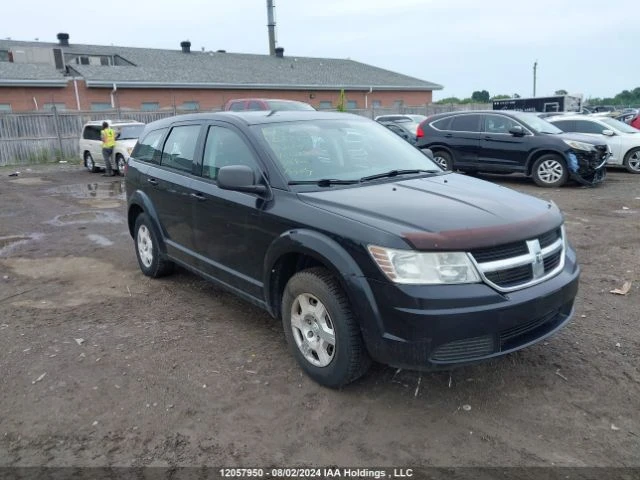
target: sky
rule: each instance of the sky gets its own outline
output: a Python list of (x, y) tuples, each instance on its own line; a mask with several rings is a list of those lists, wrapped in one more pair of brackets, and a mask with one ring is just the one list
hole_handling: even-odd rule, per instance
[[(537, 0), (533, 2), (512, 0), (275, 0), (278, 46), (285, 47), (285, 56), (347, 58), (443, 85), (445, 89), (434, 92), (434, 100), (452, 96), (468, 97), (476, 90), (487, 90), (492, 96), (497, 94), (533, 96), (533, 64), (537, 61), (537, 96), (550, 95), (560, 89), (590, 97), (613, 96), (623, 90), (640, 86), (639, 36), (640, 1), (632, 0)], [(57, 32), (69, 32), (71, 43), (78, 43), (178, 49), (181, 41), (190, 39), (193, 49), (224, 50), (230, 52), (268, 54), (266, 0), (182, 0), (178, 1), (141, 0), (94, 2), (71, 0), (56, 2), (21, 0), (3, 5), (2, 38), (56, 42)]]

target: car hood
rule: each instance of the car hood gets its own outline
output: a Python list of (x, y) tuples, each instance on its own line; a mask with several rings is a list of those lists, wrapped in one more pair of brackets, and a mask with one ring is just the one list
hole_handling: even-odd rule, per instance
[(354, 188), (333, 189), (321, 192), (299, 193), (301, 200), (311, 205), (400, 236), (413, 247), (420, 250), (465, 250), (488, 247), (536, 237), (557, 227), (563, 223), (562, 215), (555, 204), (484, 181), (458, 174), (444, 174), (431, 177), (417, 178), (359, 186)]
[(564, 133), (556, 135), (560, 138), (588, 143), (595, 145), (606, 145), (606, 142), (604, 140), (588, 135), (577, 133), (562, 132)]

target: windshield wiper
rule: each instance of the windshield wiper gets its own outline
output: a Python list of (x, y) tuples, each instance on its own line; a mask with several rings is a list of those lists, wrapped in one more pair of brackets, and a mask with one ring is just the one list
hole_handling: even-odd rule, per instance
[(312, 180), (290, 181), (289, 180), (288, 185), (316, 185), (322, 187), (327, 187), (333, 185), (348, 185), (355, 184), (359, 183), (359, 180), (351, 180), (329, 179), (320, 179), (318, 180)]
[(403, 170), (393, 170), (379, 174), (362, 177), (359, 181), (364, 182), (382, 178), (393, 177), (400, 175), (404, 175), (425, 173), (429, 173), (433, 174), (443, 172), (440, 170), (435, 170), (413, 169), (407, 169)]

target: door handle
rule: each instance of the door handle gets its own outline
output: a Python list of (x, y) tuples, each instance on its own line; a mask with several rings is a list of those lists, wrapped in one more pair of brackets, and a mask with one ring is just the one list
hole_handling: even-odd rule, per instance
[(147, 178), (147, 182), (155, 186), (156, 185), (158, 184), (158, 181), (154, 178)]
[(206, 198), (202, 193), (198, 192), (196, 193), (190, 193), (190, 196), (200, 201), (202, 201), (206, 200)]
[(445, 138), (451, 138), (454, 136), (451, 134), (445, 134)]

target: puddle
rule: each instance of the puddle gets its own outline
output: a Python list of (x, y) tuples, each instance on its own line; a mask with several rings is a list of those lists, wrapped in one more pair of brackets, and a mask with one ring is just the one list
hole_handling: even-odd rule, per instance
[(39, 177), (29, 177), (25, 178), (19, 178), (14, 180), (10, 180), (11, 183), (14, 183), (22, 185), (42, 185), (50, 183), (48, 180), (45, 180)]
[(93, 182), (91, 183), (66, 185), (48, 189), (46, 193), (53, 195), (65, 195), (80, 199), (112, 199), (125, 200), (125, 191), (124, 180), (117, 180), (104, 183)]
[(51, 224), (56, 226), (60, 226), (76, 224), (95, 223), (124, 223), (124, 218), (121, 216), (111, 212), (95, 211), (89, 211), (85, 212), (81, 212), (69, 214), (58, 215), (53, 219), (45, 223)]
[(29, 235), (20, 235), (8, 236), (0, 237), (0, 256), (4, 256), (8, 254), (20, 245), (28, 243), (32, 241), (39, 240), (44, 235), (40, 234), (31, 234)]

